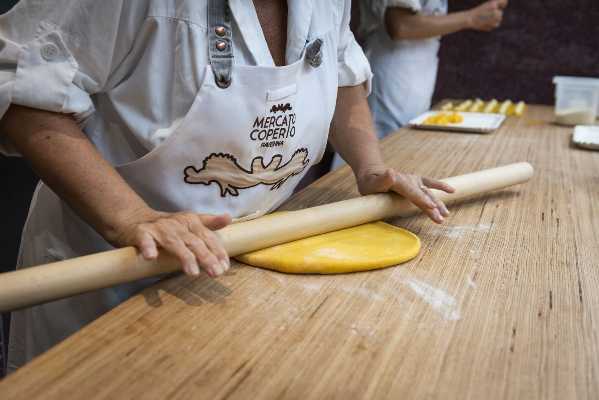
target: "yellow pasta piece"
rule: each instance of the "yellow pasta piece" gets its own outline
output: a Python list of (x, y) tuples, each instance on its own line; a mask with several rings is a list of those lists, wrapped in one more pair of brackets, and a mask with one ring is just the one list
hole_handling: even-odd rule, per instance
[(466, 111), (472, 106), (473, 102), (472, 100), (466, 100), (458, 105), (454, 110), (457, 111)]
[(484, 113), (495, 113), (499, 107), (499, 102), (495, 99), (493, 99), (487, 103), (483, 110)]
[(456, 112), (452, 112), (448, 117), (449, 123), (457, 124), (458, 123), (462, 123), (464, 119), (462, 115)]
[(526, 107), (526, 105), (524, 101), (521, 101), (517, 103), (514, 108), (514, 115), (518, 116), (522, 116), (524, 114)]
[(511, 100), (504, 100), (506, 101), (502, 102), (500, 107), (499, 108), (498, 113), (500, 114), (507, 115), (505, 116), (509, 115), (510, 108), (512, 107), (513, 103)]
[(453, 110), (454, 106), (455, 105), (451, 102), (447, 102), (449, 103), (445, 103), (441, 108), (442, 111), (449, 111)]
[(469, 110), (471, 112), (481, 112), (484, 106), (484, 101), (480, 100), (482, 99), (477, 98), (472, 105)]
[(430, 116), (426, 118), (423, 124), (428, 125), (446, 125), (459, 123), (463, 122), (463, 116), (456, 112), (442, 112)]

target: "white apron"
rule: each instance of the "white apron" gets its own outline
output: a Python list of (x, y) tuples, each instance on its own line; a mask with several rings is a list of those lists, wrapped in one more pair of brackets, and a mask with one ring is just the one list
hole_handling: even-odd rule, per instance
[[(160, 145), (138, 160), (116, 167), (119, 172), (150, 206), (162, 211), (191, 211), (214, 214), (227, 212), (234, 217), (256, 216), (274, 209), (289, 196), (309, 167), (320, 160), (324, 151), (335, 105), (338, 82), (336, 39), (332, 32), (320, 38), (306, 38), (306, 48), (300, 60), (288, 66), (274, 67), (233, 65), (230, 24), (224, 11), (224, 1), (212, 0), (209, 6), (210, 61), (202, 85), (188, 113), (177, 129)], [(147, 279), (142, 281), (80, 295), (14, 312), (12, 316), (8, 361), (8, 371), (14, 370), (158, 279)], [(45, 185), (40, 184), (35, 193), (22, 238), (17, 268), (55, 261), (111, 249), (110, 245), (86, 224)]]
[[(393, 41), (386, 32), (385, 27), (381, 26), (367, 38), (365, 46), (367, 56), (374, 74), (372, 90), (369, 100), (379, 139), (395, 131), (420, 114), (430, 109), (431, 103), (436, 81), (438, 65), (438, 52), (441, 40), (437, 38)], [(429, 15), (439, 15), (447, 13), (447, 0), (424, 0), (422, 4), (421, 13)]]

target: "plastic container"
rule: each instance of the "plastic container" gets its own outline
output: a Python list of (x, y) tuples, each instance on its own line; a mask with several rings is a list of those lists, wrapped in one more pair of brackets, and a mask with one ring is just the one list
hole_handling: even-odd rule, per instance
[(560, 76), (555, 76), (552, 82), (556, 85), (555, 100), (555, 119), (558, 124), (573, 126), (574, 125), (587, 125), (594, 124), (599, 110), (599, 79), (591, 78)]

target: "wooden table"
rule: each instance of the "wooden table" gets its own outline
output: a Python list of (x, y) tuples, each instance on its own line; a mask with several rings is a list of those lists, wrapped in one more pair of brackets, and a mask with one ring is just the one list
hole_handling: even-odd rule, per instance
[[(422, 253), (410, 263), (378, 271), (334, 276), (292, 276), (239, 265), (229, 274), (216, 280), (178, 277), (165, 281), (124, 303), (0, 383), (1, 398), (71, 398), (244, 399), (271, 398), (308, 399), (582, 399), (599, 397), (599, 154), (570, 146), (571, 129), (551, 125), (551, 108), (531, 107), (523, 118), (510, 118), (501, 130), (491, 135), (464, 134), (403, 130), (386, 140), (382, 146), (388, 163), (401, 170), (436, 177), (451, 176), (518, 161), (530, 161), (537, 169), (531, 183), (452, 207), (452, 214), (443, 226), (434, 225), (422, 216), (392, 221), (417, 233), (423, 241)], [(297, 195), (284, 207), (290, 209), (311, 206), (356, 196), (353, 177), (347, 167), (326, 176)]]

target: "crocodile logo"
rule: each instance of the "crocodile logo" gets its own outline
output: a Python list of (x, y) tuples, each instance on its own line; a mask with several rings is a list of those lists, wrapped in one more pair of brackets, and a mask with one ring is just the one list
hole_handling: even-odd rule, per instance
[(282, 164), (283, 155), (275, 154), (266, 165), (262, 156), (258, 156), (253, 159), (249, 170), (240, 165), (234, 156), (226, 153), (215, 153), (211, 154), (203, 160), (202, 167), (198, 169), (193, 166), (187, 166), (184, 170), (184, 181), (189, 184), (197, 184), (208, 185), (215, 183), (219, 186), (221, 197), (232, 196), (239, 196), (239, 190), (251, 188), (261, 184), (271, 186), (271, 190), (279, 189), (284, 183), (292, 177), (300, 174), (309, 165), (308, 151), (305, 147), (295, 151), (288, 162)]

